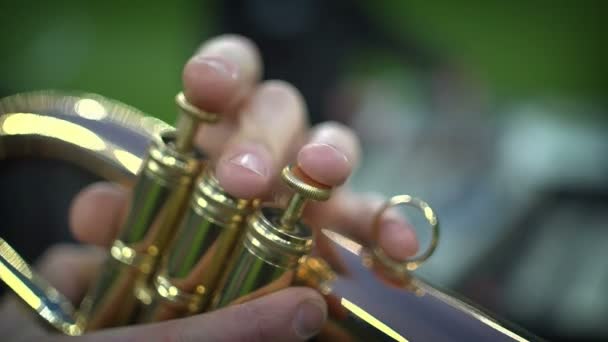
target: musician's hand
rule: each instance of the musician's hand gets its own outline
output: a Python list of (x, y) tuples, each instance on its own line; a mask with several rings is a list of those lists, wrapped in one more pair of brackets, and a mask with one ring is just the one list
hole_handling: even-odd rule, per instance
[[(277, 191), (278, 174), (284, 165), (296, 161), (305, 172), (318, 182), (333, 186), (342, 185), (359, 162), (360, 151), (358, 138), (352, 130), (338, 123), (328, 122), (309, 128), (307, 122), (306, 106), (296, 88), (282, 81), (259, 81), (262, 67), (257, 48), (249, 41), (239, 36), (221, 36), (206, 43), (186, 64), (183, 75), (184, 91), (188, 100), (203, 110), (223, 113), (221, 123), (212, 127), (203, 127), (196, 138), (196, 144), (216, 161), (216, 174), (222, 186), (232, 195), (243, 198), (268, 197)], [(87, 188), (75, 199), (71, 214), (71, 227), (76, 237), (84, 242), (106, 246), (114, 239), (120, 226), (117, 218), (121, 217), (129, 197), (127, 190), (109, 183), (99, 183)], [(369, 194), (356, 194), (344, 188), (338, 188), (328, 202), (308, 204), (307, 218), (317, 227), (330, 227), (365, 244), (370, 241), (372, 217), (383, 200)], [(417, 248), (417, 241), (413, 232), (405, 220), (397, 215), (388, 215), (382, 224), (380, 242), (390, 255), (398, 259), (404, 259), (414, 254)], [(315, 72), (314, 66), (303, 66)]]
[[(70, 338), (44, 329), (37, 319), (36, 315), (23, 305), (14, 295), (6, 296), (0, 305), (0, 335), (13, 341), (50, 341), (54, 340), (79, 341), (182, 341), (296, 341), (303, 340), (314, 335), (325, 320), (326, 310), (324, 302), (313, 290), (305, 288), (291, 288), (246, 303), (202, 315), (159, 323), (114, 329), (108, 329), (74, 338)], [(37, 268), (44, 277), (63, 294), (75, 303), (80, 302), (101, 263), (104, 254), (99, 251), (89, 248), (65, 245), (52, 247), (42, 258)]]
[[(270, 197), (277, 192), (278, 175), (282, 167), (288, 163), (297, 162), (303, 171), (317, 181), (332, 186), (342, 185), (359, 161), (359, 143), (357, 137), (348, 127), (335, 123), (325, 123), (308, 129), (305, 105), (299, 93), (293, 86), (281, 81), (266, 81), (260, 83), (261, 63), (256, 49), (251, 42), (237, 36), (225, 36), (210, 40), (184, 67), (184, 91), (190, 102), (204, 110), (223, 113), (223, 119), (217, 127), (201, 129), (196, 137), (196, 144), (216, 161), (216, 174), (222, 186), (232, 195), (245, 198)], [(229, 323), (233, 334), (248, 333), (249, 329), (255, 329), (254, 336), (296, 336), (291, 321), (300, 302), (320, 303), (316, 311), (310, 310), (309, 329), (311, 333), (320, 329), (326, 310), (319, 294), (305, 289), (288, 289), (243, 306), (230, 308), (220, 313), (212, 313), (167, 324), (202, 325), (206, 329), (213, 329), (215, 324), (203, 325), (202, 321), (219, 322), (217, 318), (233, 315), (245, 317), (242, 328), (236, 323)], [(71, 214), (71, 226), (74, 233), (81, 241), (107, 247), (115, 237), (120, 227), (129, 196), (127, 189), (107, 183), (100, 183), (87, 188), (75, 199)], [(330, 227), (365, 244), (370, 242), (373, 215), (382, 202), (376, 198), (352, 193), (345, 189), (337, 189), (328, 202), (308, 205), (306, 214), (313, 227)], [(382, 223), (380, 242), (390, 256), (403, 260), (415, 253), (417, 246), (415, 235), (404, 219), (396, 215), (388, 215)], [(254, 308), (265, 306), (259, 313)], [(302, 66), (314, 71), (314, 66)]]

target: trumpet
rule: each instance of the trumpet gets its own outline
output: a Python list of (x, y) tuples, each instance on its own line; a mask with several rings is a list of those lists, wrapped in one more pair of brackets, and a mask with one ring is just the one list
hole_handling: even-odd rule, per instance
[(365, 247), (332, 231), (323, 230), (348, 272), (334, 270), (329, 262), (313, 254), (314, 233), (300, 218), (307, 201), (325, 201), (331, 196), (331, 188), (312, 179), (296, 166), (287, 165), (281, 173), (282, 181), (293, 193), (285, 205), (236, 198), (224, 191), (215, 177), (204, 154), (192, 145), (193, 135), (199, 126), (213, 124), (222, 119), (219, 115), (203, 112), (189, 103), (181, 92), (175, 97), (179, 114), (176, 128), (122, 103), (94, 94), (73, 94), (51, 91), (42, 91), (14, 95), (0, 100), (0, 161), (5, 162), (24, 156), (62, 160), (111, 181), (117, 182), (133, 189), (130, 210), (122, 229), (110, 248), (102, 271), (77, 309), (34, 271), (8, 242), (0, 238), (0, 279), (51, 327), (66, 335), (79, 335), (99, 329), (172, 319), (205, 312), (247, 301), (293, 285), (309, 286), (318, 290), (327, 301), (330, 319), (317, 338), (321, 340), (436, 341), (464, 340), (525, 341), (539, 339), (522, 330), (510, 328), (487, 313), (434, 287), (412, 273), (432, 255), (439, 241), (439, 221), (434, 211), (426, 202), (408, 195), (393, 196), (374, 216), (374, 235), (377, 241), (379, 222), (386, 210), (399, 204), (416, 208), (422, 213), (432, 234), (431, 243), (422, 254), (405, 262), (394, 261), (375, 243)]

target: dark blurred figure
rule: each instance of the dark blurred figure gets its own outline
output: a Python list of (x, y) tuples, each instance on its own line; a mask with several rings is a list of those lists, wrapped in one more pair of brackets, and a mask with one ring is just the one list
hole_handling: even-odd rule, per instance
[(395, 55), (403, 62), (416, 69), (430, 70), (439, 63), (431, 51), (406, 33), (401, 32), (398, 37), (392, 32), (382, 30), (371, 18), (359, 2), (346, 0), (325, 1), (321, 0), (228, 0), (219, 2), (217, 33), (235, 33), (250, 37), (259, 47), (265, 64), (264, 79), (280, 79), (292, 82), (302, 93), (308, 106), (310, 118), (313, 124), (329, 119), (347, 122), (356, 105), (356, 97), (343, 94), (340, 84), (345, 62), (349, 56), (363, 50), (382, 50)]

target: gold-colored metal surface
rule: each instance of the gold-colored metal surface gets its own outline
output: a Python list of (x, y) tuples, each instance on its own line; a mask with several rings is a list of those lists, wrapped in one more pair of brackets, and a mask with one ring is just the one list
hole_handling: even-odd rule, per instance
[(134, 175), (139, 169), (149, 142), (160, 140), (162, 134), (173, 128), (159, 119), (148, 116), (136, 109), (120, 102), (96, 94), (82, 93), (66, 93), (54, 91), (37, 91), (9, 96), (0, 100), (0, 159), (21, 158), (26, 157), (58, 159), (71, 163), (105, 179), (111, 180), (130, 187), (135, 180)]
[(168, 247), (166, 255), (155, 278), (152, 303), (146, 308), (139, 321), (146, 322), (170, 319), (201, 312), (207, 304), (239, 236), (246, 217), (256, 206), (257, 201), (243, 200), (232, 197), (224, 192), (209, 168), (203, 174), (191, 198), (189, 208), (183, 218), (172, 245)]
[(291, 188), (296, 194), (308, 199), (318, 201), (324, 201), (328, 200), (331, 194), (331, 188), (314, 180), (308, 176), (298, 167), (293, 165), (282, 168), (281, 177), (285, 184)]
[[(61, 160), (77, 165), (101, 177), (118, 182), (126, 186), (132, 186), (135, 179), (134, 174), (140, 167), (145, 149), (149, 142), (160, 142), (162, 134), (171, 130), (170, 126), (155, 118), (145, 116), (137, 110), (122, 103), (93, 94), (73, 94), (50, 91), (40, 91), (14, 95), (0, 100), (0, 160), (7, 162), (14, 158), (45, 158)], [(72, 305), (40, 277), (36, 275), (9, 245), (3, 241), (2, 256), (4, 266), (2, 280), (9, 285), (29, 305), (35, 308), (40, 316), (62, 332), (71, 335), (78, 335), (84, 331), (83, 316), (73, 310)]]
[[(385, 278), (378, 278), (372, 288), (379, 292), (370, 292), (363, 286), (360, 291), (354, 291), (348, 284), (353, 280), (349, 274), (339, 274), (333, 271), (330, 265), (322, 259), (314, 257), (306, 257), (299, 266), (295, 283), (319, 289), (328, 303), (329, 321), (318, 337), (319, 340), (362, 341), (376, 340), (421, 341), (481, 340), (486, 341), (519, 341), (540, 340), (526, 332), (509, 328), (485, 312), (455, 297), (440, 290), (401, 268), (400, 272), (408, 272), (407, 276), (401, 273), (399, 279), (391, 278), (387, 283)], [(331, 231), (324, 231), (325, 235), (331, 239), (345, 254), (346, 258), (366, 259), (370, 256), (365, 247), (350, 239)], [(396, 197), (386, 202), (385, 207), (404, 203), (405, 199)], [(362, 267), (369, 268), (375, 265), (363, 261)], [(392, 303), (403, 306), (397, 311)]]
[(407, 339), (380, 319), (346, 298), (336, 290), (335, 282), (340, 279), (340, 275), (336, 273), (326, 261), (317, 257), (304, 257), (299, 266), (294, 284), (311, 287), (319, 290), (324, 297), (328, 305), (329, 321), (317, 337), (318, 340), (327, 341), (373, 341), (384, 340), (407, 341)]
[[(414, 271), (428, 259), (433, 255), (438, 243), (440, 230), (439, 225), (439, 221), (432, 208), (425, 202), (409, 195), (400, 195), (390, 198), (377, 212), (373, 221), (372, 232), (373, 240), (371, 250), (374, 260), (378, 261), (385, 267), (395, 274), (406, 274), (410, 271)], [(406, 205), (417, 209), (421, 211), (425, 219), (428, 223), (431, 231), (431, 240), (429, 246), (423, 253), (416, 257), (403, 262), (395, 260), (386, 254), (382, 248), (378, 245), (382, 215), (390, 208), (398, 205)]]
[(203, 111), (189, 103), (182, 91), (176, 95), (176, 102), (178, 106), (179, 112), (178, 120), (176, 125), (178, 133), (175, 145), (175, 149), (180, 152), (186, 152), (190, 150), (193, 144), (193, 138), (198, 126), (201, 122), (210, 123), (216, 123), (220, 120), (220, 116), (215, 113), (210, 113)]
[(6, 284), (29, 306), (38, 313), (39, 316), (60, 331), (71, 336), (82, 334), (82, 323), (75, 318), (75, 311), (71, 303), (44, 280), (38, 276), (13, 248), (0, 237), (0, 279)]
[(284, 229), (280, 222), (281, 210), (274, 208), (261, 208), (249, 219), (244, 237), (231, 256), (231, 261), (226, 270), (223, 278), (214, 296), (211, 309), (220, 308), (232, 304), (241, 303), (281, 289), (291, 285), (299, 259), (311, 251), (313, 238), (311, 230), (302, 224), (297, 223), (288, 230)]
[[(155, 119), (144, 118), (139, 111), (95, 95), (61, 95), (50, 91), (12, 96), (0, 101), (0, 162), (24, 156), (65, 160), (104, 178), (135, 187), (125, 226), (109, 251), (110, 257), (99, 280), (76, 312), (68, 301), (37, 275), (6, 242), (0, 239), (0, 278), (47, 322), (65, 334), (74, 335), (106, 326), (130, 324), (136, 321), (162, 320), (242, 302), (297, 284), (317, 288), (327, 301), (331, 318), (318, 338), (322, 340), (353, 340), (442, 341), (453, 340), (526, 341), (523, 337), (483, 312), (429, 285), (412, 274), (433, 252), (438, 242), (439, 224), (434, 211), (424, 202), (406, 195), (393, 197), (375, 216), (373, 231), (377, 242), (381, 214), (390, 207), (404, 204), (420, 209), (431, 226), (432, 236), (430, 247), (419, 256), (404, 263), (391, 259), (374, 243), (369, 249), (335, 233), (329, 234), (349, 270), (347, 274), (336, 273), (325, 260), (310, 256), (313, 238), (311, 230), (299, 221), (307, 199), (322, 200), (329, 198), (331, 188), (313, 181), (296, 167), (284, 168), (282, 178), (295, 193), (283, 210), (266, 205), (244, 219), (256, 204), (227, 196), (209, 171), (204, 174), (192, 193), (192, 186), (200, 164), (190, 152), (192, 138), (199, 121), (214, 122), (219, 117), (201, 111), (187, 103), (183, 94), (176, 98), (181, 113), (176, 135), (171, 136), (172, 127)], [(212, 292), (213, 306), (205, 305)], [(245, 222), (243, 235), (237, 229)]]
[(215, 294), (211, 306), (211, 310), (232, 304), (244, 302), (281, 289), (291, 285), (295, 276), (297, 266), (301, 258), (311, 252), (313, 243), (312, 231), (299, 221), (301, 215), (307, 199), (320, 200), (327, 200), (332, 190), (327, 186), (313, 181), (297, 167), (288, 166), (283, 169), (282, 176), (284, 182), (295, 191), (284, 210), (262, 206), (248, 221), (244, 237), (233, 253), (231, 261)]
[[(134, 189), (129, 213), (119, 236), (110, 250), (110, 256), (102, 272), (80, 307), (79, 315), (85, 322), (85, 329), (90, 330), (126, 324), (132, 320), (132, 314), (138, 305), (149, 301), (149, 288), (150, 278), (160, 255), (173, 236), (173, 230), (182, 215), (184, 205), (190, 193), (192, 181), (198, 172), (199, 164), (191, 153), (191, 144), (183, 144), (184, 138), (172, 139), (165, 134), (165, 138), (152, 139), (152, 145), (140, 167), (139, 177)], [(68, 143), (78, 142), (83, 148), (104, 152), (108, 149), (104, 141), (95, 134), (78, 124), (60, 118), (66, 111), (66, 106), (76, 114), (90, 120), (105, 120), (108, 114), (107, 108), (112, 108), (112, 102), (93, 96), (76, 100), (68, 97), (59, 98), (45, 93), (41, 95), (15, 96), (2, 101), (2, 110), (10, 110), (25, 107), (43, 110), (52, 114), (43, 115), (26, 113), (2, 117), (7, 136), (34, 134), (60, 139), (68, 139)], [(190, 127), (180, 126), (189, 141), (200, 120), (212, 121), (188, 104), (182, 94), (176, 98), (181, 115), (189, 118)], [(113, 148), (112, 155), (121, 162), (135, 163), (129, 152)], [(163, 126), (163, 132), (167, 133), (167, 129)], [(57, 118), (52, 116), (58, 111)]]
[[(182, 218), (191, 194), (193, 182), (200, 170), (200, 164), (193, 152), (193, 137), (201, 122), (218, 122), (219, 116), (201, 111), (190, 104), (181, 91), (176, 97), (176, 102), (179, 112), (177, 131), (152, 145), (140, 172), (138, 182), (135, 186), (130, 210), (125, 224), (113, 246), (110, 254), (113, 258), (109, 260), (100, 277), (83, 303), (80, 312), (86, 321), (86, 329), (90, 330), (123, 325), (137, 321), (141, 311), (154, 302), (157, 284), (161, 290), (164, 282), (154, 284), (154, 277), (160, 259), (175, 236), (175, 230)], [(116, 308), (119, 303), (121, 309), (116, 313)], [(169, 287), (169, 293), (174, 292), (174, 288)]]
[(86, 329), (91, 330), (127, 324), (133, 320), (133, 313), (141, 302), (146, 303), (149, 291), (147, 287), (150, 282), (159, 257), (173, 236), (176, 224), (182, 215), (185, 203), (190, 193), (192, 182), (199, 169), (199, 163), (194, 157), (177, 152), (171, 146), (171, 140), (153, 143), (140, 172), (139, 178), (132, 194), (130, 211), (118, 237), (109, 251), (111, 257), (106, 263), (102, 273), (90, 291), (79, 311), (86, 321)]
[[(159, 140), (162, 133), (173, 129), (170, 125), (131, 106), (116, 100), (107, 98), (98, 94), (81, 92), (72, 92), (49, 90), (36, 91), (16, 94), (0, 99), (0, 114), (23, 113), (33, 113), (45, 117), (65, 118), (74, 123), (85, 127), (87, 123), (99, 123), (103, 125), (109, 124), (115, 132), (121, 129), (128, 130), (129, 134), (139, 134), (145, 136), (146, 140)], [(55, 130), (54, 137), (68, 138), (63, 130)], [(107, 139), (107, 142), (117, 143), (116, 139)], [(102, 129), (99, 129), (96, 134), (102, 135)], [(32, 134), (43, 134), (42, 131), (36, 131)], [(47, 126), (46, 130), (54, 130)]]

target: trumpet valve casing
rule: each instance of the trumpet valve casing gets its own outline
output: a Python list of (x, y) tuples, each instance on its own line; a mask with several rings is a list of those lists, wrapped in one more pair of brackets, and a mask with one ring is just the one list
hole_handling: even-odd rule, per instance
[(327, 186), (312, 181), (297, 167), (289, 167), (283, 168), (282, 177), (284, 182), (295, 191), (285, 208), (281, 209), (267, 206), (259, 209), (248, 219), (246, 229), (240, 244), (236, 247), (232, 255), (231, 260), (216, 291), (210, 308), (214, 309), (237, 303), (241, 303), (284, 288), (290, 286), (293, 282), (298, 264), (301, 258), (311, 252), (313, 245), (313, 235), (311, 229), (300, 221), (302, 212), (307, 199), (326, 200), (329, 196), (331, 189)]
[(192, 184), (200, 169), (200, 164), (193, 150), (193, 136), (201, 122), (216, 123), (219, 119), (218, 115), (202, 111), (190, 104), (181, 91), (175, 99), (179, 112), (177, 130), (153, 142), (139, 172), (137, 181), (134, 187), (127, 218), (118, 237), (114, 242), (110, 250), (110, 256), (100, 276), (81, 305), (79, 315), (87, 330), (91, 330), (128, 324), (133, 321), (142, 305), (149, 305), (152, 300), (151, 282), (161, 255), (174, 236), (175, 228), (181, 219), (192, 189)]
[(311, 251), (313, 239), (311, 230), (303, 224), (296, 224), (290, 232), (281, 231), (279, 221), (282, 213), (279, 209), (266, 207), (258, 211), (249, 219), (244, 237), (233, 253), (230, 264), (224, 273), (224, 277), (215, 295), (211, 308), (213, 309), (247, 301), (284, 288), (292, 284), (299, 259)]
[(173, 243), (168, 248), (154, 280), (154, 298), (141, 317), (139, 321), (154, 321), (165, 320), (196, 313), (204, 310), (221, 273), (225, 269), (228, 258), (239, 238), (245, 219), (253, 210), (258, 202), (254, 200), (243, 200), (228, 195), (221, 187), (210, 169), (205, 169), (194, 191)]
[(132, 314), (139, 304), (149, 302), (150, 292), (147, 285), (152, 275), (159, 257), (173, 235), (174, 227), (182, 214), (185, 201), (189, 195), (192, 182), (199, 169), (199, 163), (193, 155), (180, 153), (172, 149), (172, 139), (166, 139), (152, 144), (140, 170), (138, 180), (133, 190), (129, 212), (121, 232), (110, 249), (110, 257), (106, 262), (98, 279), (91, 288), (80, 308), (79, 314), (86, 325), (86, 330), (94, 330), (102, 328), (127, 324), (132, 318)]

